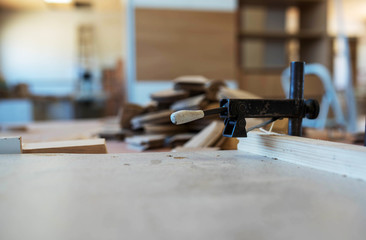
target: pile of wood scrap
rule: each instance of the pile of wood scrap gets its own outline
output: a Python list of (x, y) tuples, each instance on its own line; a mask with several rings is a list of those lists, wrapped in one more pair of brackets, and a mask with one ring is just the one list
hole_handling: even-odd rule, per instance
[(123, 106), (120, 113), (120, 126), (122, 130), (126, 132), (130, 131), (131, 136), (127, 136), (125, 140), (131, 148), (142, 150), (156, 148), (169, 147), (179, 151), (189, 150), (198, 148), (213, 149), (236, 149), (237, 140), (229, 138), (222, 137), (224, 125), (223, 120), (217, 115), (210, 116), (193, 122), (178, 126), (171, 123), (170, 116), (173, 112), (181, 110), (205, 110), (219, 107), (219, 99), (224, 98), (232, 98), (236, 96), (240, 96), (240, 98), (257, 98), (257, 96), (241, 91), (229, 89), (223, 80), (210, 80), (204, 77), (190, 76), (175, 78), (173, 89), (162, 90), (151, 94), (151, 102), (146, 106), (141, 106), (136, 104), (128, 103)]

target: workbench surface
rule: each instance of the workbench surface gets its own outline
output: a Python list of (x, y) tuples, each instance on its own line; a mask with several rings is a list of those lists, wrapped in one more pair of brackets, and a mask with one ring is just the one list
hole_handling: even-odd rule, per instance
[(0, 155), (0, 240), (14, 239), (142, 239), (273, 239), (366, 239), (366, 183), (360, 180), (296, 165), (239, 151), (219, 151), (211, 152), (86, 155), (50, 154), (36, 155)]

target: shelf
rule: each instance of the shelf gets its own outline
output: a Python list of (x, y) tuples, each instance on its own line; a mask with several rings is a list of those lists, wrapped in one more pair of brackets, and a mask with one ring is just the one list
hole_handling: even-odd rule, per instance
[[(244, 88), (249, 91), (265, 97), (284, 94), (280, 85), (281, 74), (288, 66), (290, 61), (295, 60), (320, 63), (326, 66), (329, 66), (329, 52), (331, 49), (326, 29), (327, 0), (238, 0), (237, 17), (237, 33), (236, 35), (238, 54), (237, 60), (239, 87)], [(294, 30), (289, 33), (288, 29)]]
[(238, 37), (243, 38), (253, 38), (274, 39), (291, 39), (295, 38), (300, 39), (313, 39), (325, 37), (326, 35), (325, 33), (318, 31), (303, 31), (299, 33), (293, 33), (295, 34), (290, 33), (280, 32), (274, 32), (268, 31), (266, 32), (242, 31), (239, 35)]

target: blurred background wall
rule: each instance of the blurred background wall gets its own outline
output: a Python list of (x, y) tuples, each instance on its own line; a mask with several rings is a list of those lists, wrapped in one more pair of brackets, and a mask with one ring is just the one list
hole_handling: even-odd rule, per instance
[(83, 24), (90, 24), (94, 26), (94, 52), (92, 57), (94, 73), (96, 78), (101, 78), (101, 69), (114, 66), (117, 60), (125, 57), (125, 16), (123, 6), (118, 0), (115, 8), (99, 8), (95, 6), (93, 10), (79, 9), (48, 9), (38, 8), (3, 10), (1, 14), (0, 37), (0, 69), (9, 84), (26, 83), (30, 85), (32, 91), (36, 94), (54, 94), (58, 95), (71, 94), (75, 89), (79, 72), (78, 59), (78, 27)]
[[(35, 115), (24, 119), (48, 119), (52, 116), (35, 117), (41, 112), (65, 112), (63, 118), (90, 117), (116, 113), (119, 101), (124, 98), (137, 103), (146, 103), (149, 99), (149, 93), (170, 87), (172, 79), (181, 75), (201, 74), (209, 77), (226, 79), (234, 87), (238, 85), (236, 59), (235, 36), (237, 1), (231, 0), (76, 0), (69, 4), (51, 4), (41, 0), (0, 0), (0, 73), (9, 89), (20, 83), (27, 84), (28, 90), (21, 86), (17, 88), (18, 92), (27, 92), (33, 96), (47, 96), (63, 98), (63, 103), (53, 104), (56, 109), (50, 108), (37, 97), (37, 104), (23, 104), (22, 106), (38, 106), (26, 112), (31, 112)], [(362, 96), (362, 86), (366, 85), (366, 0), (343, 0), (345, 34), (356, 39), (356, 75), (357, 87)], [(338, 16), (334, 8), (334, 0), (328, 0), (327, 21), (327, 34), (334, 36), (339, 30), (337, 23)], [(87, 47), (80, 43), (80, 27), (91, 27), (93, 36)], [(91, 92), (87, 97), (81, 91), (89, 88), (81, 85), (91, 83)], [(61, 118), (62, 114), (55, 116), (53, 113), (53, 118)], [(92, 114), (74, 114), (83, 112)]]

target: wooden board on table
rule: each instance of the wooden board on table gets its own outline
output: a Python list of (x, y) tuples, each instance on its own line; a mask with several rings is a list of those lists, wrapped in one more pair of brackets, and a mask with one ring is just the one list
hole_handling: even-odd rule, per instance
[(100, 154), (107, 153), (107, 151), (105, 143), (105, 139), (99, 138), (97, 139), (76, 140), (64, 141), (45, 142), (31, 143), (23, 143), (22, 149), (22, 153), (64, 153), (87, 154)]
[(366, 180), (366, 147), (354, 145), (339, 143), (307, 138), (276, 134), (270, 134), (257, 131), (248, 132), (248, 138), (239, 138), (238, 150), (244, 151), (268, 157), (314, 168), (345, 175)]

